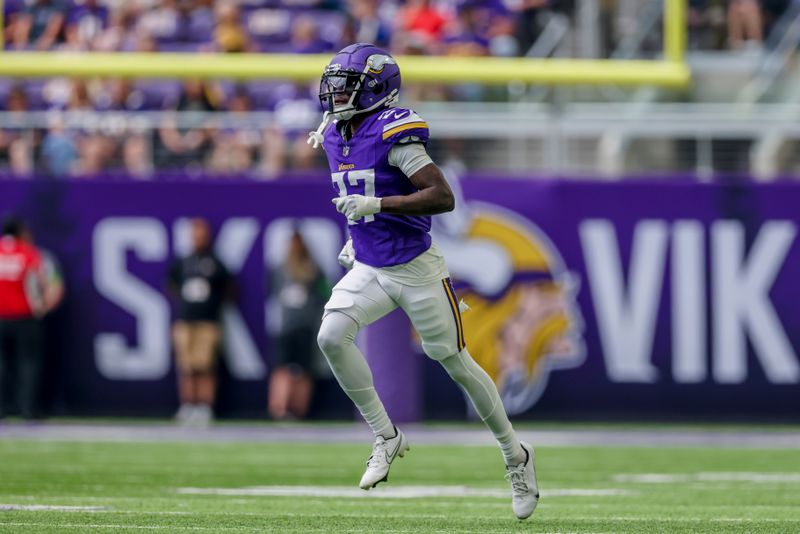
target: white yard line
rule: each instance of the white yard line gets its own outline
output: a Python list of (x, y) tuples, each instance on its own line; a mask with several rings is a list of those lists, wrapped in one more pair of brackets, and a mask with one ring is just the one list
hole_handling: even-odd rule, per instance
[(679, 484), (699, 482), (743, 482), (761, 484), (785, 483), (794, 484), (800, 483), (800, 473), (752, 472), (699, 472), (695, 473), (647, 473), (617, 474), (612, 477), (613, 482), (622, 483), (665, 484)]
[(800, 524), (800, 517), (796, 518), (719, 518), (697, 517), (677, 517), (673, 518), (657, 517), (625, 516), (606, 516), (599, 515), (595, 516), (570, 516), (565, 520), (585, 522), (600, 521), (625, 522), (647, 522), (668, 523), (672, 522), (677, 523), (707, 522), (720, 523), (781, 523), (783, 522)]
[(39, 505), (35, 504), (31, 505), (15, 504), (0, 504), (0, 511), (55, 511), (78, 512), (97, 512), (108, 511), (108, 508), (100, 506), (77, 506), (55, 505)]
[[(210, 527), (162, 525), (141, 525), (137, 526), (114, 524), (93, 525), (81, 524), (29, 522), (0, 522), (0, 526), (27, 526), (72, 529), (129, 529), (154, 530), (215, 531), (246, 532), (264, 532), (264, 527)], [(452, 529), (429, 530), (425, 529), (426, 534), (444, 534), (475, 533), (473, 529), (468, 530)], [(383, 529), (379, 530), (383, 534), (419, 534), (417, 528), (406, 529)], [(330, 534), (330, 527), (303, 527), (303, 533), (317, 533)], [(357, 530), (340, 530), (341, 534), (363, 534), (364, 529)], [(541, 534), (578, 534), (571, 531), (566, 532), (554, 531)], [(611, 532), (581, 532), (581, 534), (615, 534)]]
[(243, 532), (262, 532), (263, 528), (231, 527), (224, 527), (218, 526), (212, 527), (190, 526), (164, 525), (95, 524), (65, 523), (25, 522), (5, 522), (0, 520), (0, 526), (24, 526), (47, 527), (62, 529), (126, 529), (149, 530), (172, 530), (195, 531), (220, 531)]
[[(379, 488), (367, 491), (349, 486), (253, 486), (236, 488), (200, 488), (192, 487), (180, 488), (176, 490), (179, 494), (200, 495), (245, 496), (325, 497), (336, 498), (368, 498), (401, 499), (437, 497), (471, 497), (508, 498), (511, 490), (490, 488), (474, 488), (463, 486), (399, 486)], [(542, 489), (542, 498), (553, 497), (576, 496), (598, 497), (635, 495), (633, 491), (616, 489), (599, 489), (566, 488), (562, 489)]]

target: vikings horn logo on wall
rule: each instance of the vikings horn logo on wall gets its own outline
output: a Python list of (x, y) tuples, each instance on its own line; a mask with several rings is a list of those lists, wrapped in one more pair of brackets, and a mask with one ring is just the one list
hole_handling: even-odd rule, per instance
[(577, 277), (568, 271), (560, 254), (548, 237), (531, 221), (496, 205), (483, 202), (464, 202), (456, 180), (448, 177), (458, 198), (456, 211), (434, 218), (433, 236), (444, 254), (458, 294), (472, 309), (462, 315), (467, 346), (471, 354), (496, 383), (507, 411), (511, 414), (523, 413), (532, 407), (544, 392), (551, 371), (577, 367), (583, 363), (586, 353), (583, 337), (584, 325), (576, 299), (579, 286)]

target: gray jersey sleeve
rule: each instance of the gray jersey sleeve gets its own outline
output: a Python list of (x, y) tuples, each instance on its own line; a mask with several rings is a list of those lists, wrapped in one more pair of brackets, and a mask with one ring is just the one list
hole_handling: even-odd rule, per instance
[(397, 167), (407, 176), (411, 176), (425, 166), (433, 162), (427, 153), (422, 143), (411, 142), (409, 143), (403, 143), (395, 144), (391, 149), (388, 156), (388, 161), (390, 165)]

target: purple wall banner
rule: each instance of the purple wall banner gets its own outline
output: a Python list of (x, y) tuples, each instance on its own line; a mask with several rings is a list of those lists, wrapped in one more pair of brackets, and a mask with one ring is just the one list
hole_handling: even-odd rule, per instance
[[(445, 254), (458, 295), (471, 309), (462, 315), (468, 349), (497, 383), (509, 411), (519, 417), (797, 417), (800, 413), (800, 302), (799, 183), (700, 184), (686, 180), (605, 183), (484, 178), (454, 184), (458, 199), (456, 211), (435, 218), (434, 237)], [(230, 413), (260, 413), (263, 409), (270, 358), (268, 336), (269, 311), (265, 297), (265, 269), (279, 262), (287, 234), (298, 223), (310, 241), (317, 261), (333, 281), (342, 274), (335, 261), (346, 227), (330, 205), (331, 187), (324, 177), (261, 183), (238, 180), (194, 180), (161, 182), (16, 180), (0, 181), (0, 213), (14, 211), (29, 220), (40, 245), (57, 255), (65, 272), (68, 296), (57, 316), (60, 356), (54, 384), (68, 413), (165, 413), (176, 405), (169, 338), (170, 305), (163, 289), (168, 263), (185, 248), (185, 219), (199, 214), (209, 218), (217, 231), (216, 250), (238, 279), (239, 301), (224, 314), (226, 331), (224, 403)], [(408, 361), (374, 361), (379, 389), (398, 391), (403, 380), (414, 381), (412, 408), (405, 412), (434, 418), (468, 413), (458, 391), (432, 361), (422, 366), (411, 344)], [(380, 331), (402, 347), (410, 347), (406, 321), (394, 321)], [(345, 398), (336, 397), (345, 413), (351, 413)]]

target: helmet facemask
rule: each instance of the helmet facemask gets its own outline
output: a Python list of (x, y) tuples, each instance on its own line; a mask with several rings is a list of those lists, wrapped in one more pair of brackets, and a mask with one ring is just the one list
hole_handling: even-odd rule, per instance
[(352, 71), (338, 70), (330, 72), (328, 68), (321, 78), (319, 97), (324, 110), (329, 112), (337, 119), (347, 120), (353, 116), (357, 110), (355, 103), (361, 90), (363, 74)]
[(363, 107), (365, 101), (369, 103), (369, 94), (378, 95), (385, 91), (387, 82), (381, 80), (373, 74), (373, 68), (374, 62), (368, 61), (362, 73), (351, 69), (342, 69), (340, 64), (332, 64), (327, 66), (323, 74), (320, 85), (319, 98), (324, 110), (329, 112), (334, 119), (348, 120), (355, 115), (371, 111), (377, 108), (387, 106), (396, 101), (398, 93), (396, 89), (370, 105)]

